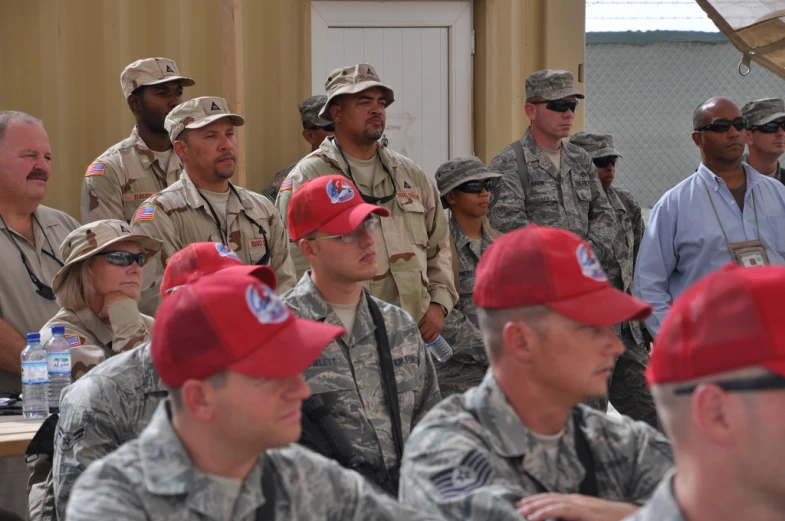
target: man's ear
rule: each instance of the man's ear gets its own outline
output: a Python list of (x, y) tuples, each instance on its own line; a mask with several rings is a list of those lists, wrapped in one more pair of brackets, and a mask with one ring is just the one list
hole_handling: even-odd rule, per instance
[(332, 118), (335, 123), (339, 123), (341, 120), (342, 110), (342, 106), (338, 103), (334, 103), (330, 107), (330, 113)]
[(450, 191), (444, 195), (444, 199), (450, 204), (448, 205), (454, 205), (457, 201), (454, 191), (455, 190)]
[(174, 151), (182, 162), (186, 154), (186, 143), (180, 140), (176, 140), (173, 144)]
[(527, 102), (526, 101), (524, 108), (525, 108), (525, 112), (528, 118), (533, 122), (536, 118), (536, 108), (534, 104)]
[(527, 362), (531, 360), (536, 343), (538, 339), (536, 331), (525, 323), (520, 321), (509, 321), (504, 325), (502, 335), (505, 355), (510, 356), (515, 360), (522, 362)]
[(142, 104), (141, 100), (137, 95), (132, 94), (128, 97), (127, 101), (130, 108), (134, 114), (141, 112)]
[(310, 129), (303, 129), (302, 132), (302, 136), (312, 147), (320, 145), (317, 143), (313, 133)]
[(693, 131), (692, 134), (692, 139), (695, 144), (698, 148), (702, 148), (702, 133), (699, 131)]

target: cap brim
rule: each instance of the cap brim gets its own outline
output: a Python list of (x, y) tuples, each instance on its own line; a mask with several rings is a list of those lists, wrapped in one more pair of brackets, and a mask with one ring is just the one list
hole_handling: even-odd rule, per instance
[(785, 360), (781, 359), (777, 360), (772, 360), (760, 363), (761, 366), (776, 374), (780, 376), (785, 377)]
[(463, 177), (446, 185), (445, 187), (440, 189), (440, 195), (442, 197), (457, 187), (467, 182), (479, 180), (492, 179), (498, 179), (502, 177), (502, 175), (488, 170), (487, 171)]
[(543, 96), (543, 98), (549, 101), (559, 100), (571, 96), (575, 96), (579, 99), (584, 99), (586, 96), (579, 91), (573, 88), (567, 88), (556, 91), (547, 97)]
[(222, 113), (208, 116), (202, 119), (199, 119), (182, 127), (185, 129), (196, 129), (201, 128), (209, 124), (222, 118), (229, 118), (234, 126), (243, 126), (245, 122), (244, 118), (240, 115), (229, 113)]
[(615, 157), (624, 158), (618, 151), (613, 148), (603, 148), (590, 153), (591, 158), (594, 159), (602, 157), (617, 156)]
[(173, 81), (180, 81), (183, 87), (188, 87), (193, 86), (197, 83), (194, 80), (188, 77), (180, 76), (169, 76), (153, 82), (143, 84), (142, 86), (156, 85)]
[(330, 107), (335, 98), (347, 94), (355, 94), (376, 87), (381, 88), (385, 94), (385, 98), (387, 102), (386, 108), (393, 104), (395, 100), (393, 90), (388, 86), (380, 82), (372, 81), (366, 81), (353, 84), (345, 85), (337, 89), (328, 95), (328, 99), (320, 111), (318, 116), (323, 120), (329, 122), (333, 122), (330, 112)]
[(367, 203), (363, 203), (347, 210), (338, 215), (328, 222), (320, 226), (318, 230), (331, 234), (345, 235), (350, 233), (359, 227), (370, 214), (375, 214), (384, 217), (388, 217), (391, 213), (385, 208)]
[(758, 122), (750, 126), (755, 126), (762, 125), (766, 124), (781, 118), (785, 118), (785, 112), (780, 112), (770, 115), (768, 115), (763, 118)]
[(609, 286), (600, 290), (588, 293), (562, 301), (545, 303), (548, 307), (557, 312), (580, 323), (598, 326), (612, 326), (630, 320), (643, 320), (652, 313), (652, 307), (645, 302)]
[[(345, 332), (343, 328), (322, 323), (295, 317), (287, 327), (281, 329), (271, 338), (260, 338), (256, 340), (261, 344), (273, 343), (274, 347), (270, 349), (261, 348), (254, 351), (248, 356), (228, 367), (230, 370), (255, 377), (274, 379), (285, 378), (299, 374), (309, 367), (320, 355), (330, 342), (342, 336)], [(275, 356), (273, 350), (286, 353), (282, 356)]]

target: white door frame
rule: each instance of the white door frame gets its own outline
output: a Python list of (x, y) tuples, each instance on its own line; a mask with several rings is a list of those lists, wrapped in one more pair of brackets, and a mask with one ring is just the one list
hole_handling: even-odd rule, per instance
[[(325, 44), (329, 27), (448, 27), (448, 42), (450, 62), (448, 66), (449, 90), (449, 158), (473, 155), (472, 86), (473, 33), (472, 28), (472, 1), (396, 1), (392, 2), (370, 1), (353, 1), (313, 0), (311, 15), (312, 41), (312, 60), (320, 57), (323, 64), (327, 62), (327, 48)], [(330, 71), (326, 71), (321, 77), (312, 77), (312, 93), (323, 93), (324, 80)]]

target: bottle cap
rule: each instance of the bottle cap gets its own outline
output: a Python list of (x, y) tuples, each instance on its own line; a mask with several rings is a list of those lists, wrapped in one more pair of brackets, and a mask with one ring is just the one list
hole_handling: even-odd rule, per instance
[(52, 335), (64, 335), (65, 331), (65, 327), (63, 326), (52, 326), (51, 329)]
[(26, 334), (26, 339), (28, 344), (36, 343), (40, 343), (40, 333), (36, 332), (31, 332)]

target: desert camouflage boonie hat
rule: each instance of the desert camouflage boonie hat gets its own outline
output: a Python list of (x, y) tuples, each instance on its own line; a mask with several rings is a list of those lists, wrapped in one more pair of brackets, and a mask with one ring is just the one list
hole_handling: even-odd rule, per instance
[(183, 86), (191, 86), (195, 85), (195, 81), (191, 78), (180, 75), (178, 68), (173, 60), (166, 58), (148, 58), (135, 61), (126, 67), (121, 74), (121, 86), (126, 100), (133, 91), (142, 86), (154, 85), (171, 81), (180, 80)]
[(580, 132), (570, 135), (570, 143), (577, 145), (587, 151), (593, 159), (610, 156), (623, 157), (614, 147), (613, 135), (596, 134), (587, 132)]
[(203, 127), (223, 117), (228, 117), (234, 126), (243, 126), (245, 121), (242, 116), (230, 112), (226, 100), (220, 97), (198, 97), (182, 103), (176, 107), (167, 115), (164, 125), (173, 143), (184, 129), (194, 129)]
[(114, 244), (126, 241), (136, 242), (149, 259), (161, 249), (163, 243), (159, 240), (146, 235), (132, 233), (129, 224), (120, 220), (100, 220), (82, 226), (71, 232), (65, 239), (60, 247), (60, 251), (64, 264), (55, 276), (52, 283), (53, 290), (57, 292), (63, 281), (68, 274), (72, 266), (77, 263), (105, 250)]
[(301, 121), (304, 125), (310, 123), (319, 128), (325, 127), (331, 125), (332, 122), (323, 120), (319, 116), (320, 111), (327, 101), (327, 95), (315, 95), (299, 103), (298, 108), (301, 115)]
[(785, 102), (783, 99), (771, 98), (766, 98), (749, 102), (744, 105), (742, 109), (742, 116), (747, 119), (747, 128), (766, 124), (781, 118), (785, 117)]
[(500, 179), (502, 175), (494, 172), (487, 168), (481, 160), (475, 156), (469, 157), (460, 157), (452, 159), (439, 166), (435, 174), (437, 185), (439, 192), (442, 197), (455, 188), (469, 181), (491, 179)]
[(527, 77), (525, 82), (526, 98), (528, 100), (535, 97), (541, 97), (546, 100), (552, 101), (575, 95), (579, 99), (586, 98), (583, 94), (574, 88), (574, 78), (571, 72), (563, 70), (541, 70), (533, 73)]
[(328, 93), (327, 101), (319, 114), (320, 118), (327, 121), (332, 121), (332, 117), (329, 109), (332, 102), (336, 97), (346, 94), (355, 94), (374, 87), (378, 87), (383, 90), (386, 103), (388, 108), (394, 101), (394, 94), (391, 88), (381, 82), (373, 67), (368, 64), (359, 64), (354, 66), (336, 69), (331, 72), (325, 83), (325, 89)]

